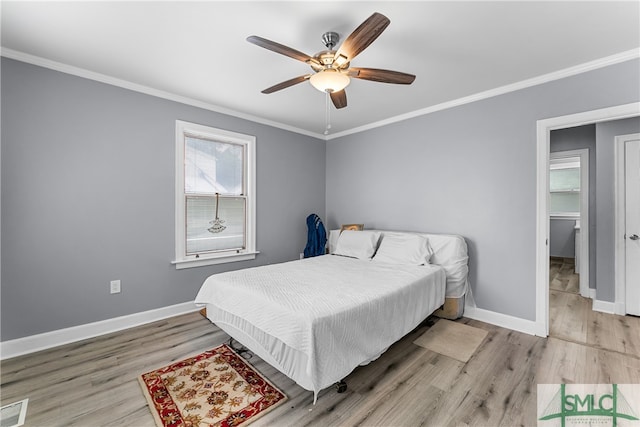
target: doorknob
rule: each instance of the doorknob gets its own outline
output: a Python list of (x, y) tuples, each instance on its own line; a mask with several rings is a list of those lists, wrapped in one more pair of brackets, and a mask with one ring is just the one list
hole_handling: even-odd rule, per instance
[(632, 234), (634, 235), (629, 236), (630, 239), (636, 241), (634, 240), (639, 240), (640, 238), (637, 234)]

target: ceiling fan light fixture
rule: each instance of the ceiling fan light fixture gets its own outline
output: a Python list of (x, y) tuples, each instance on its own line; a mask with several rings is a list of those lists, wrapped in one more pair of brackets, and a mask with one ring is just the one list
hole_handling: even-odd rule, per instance
[(341, 91), (350, 84), (350, 78), (345, 74), (333, 69), (325, 69), (311, 76), (309, 80), (313, 87), (322, 92), (329, 92), (329, 93)]

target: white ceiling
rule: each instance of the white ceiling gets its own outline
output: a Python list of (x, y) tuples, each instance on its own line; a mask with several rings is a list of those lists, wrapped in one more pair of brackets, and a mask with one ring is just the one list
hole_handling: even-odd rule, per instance
[(352, 2), (309, 1), (297, 2), (172, 2), (162, 1), (126, 2), (32, 2), (2, 1), (1, 42), (5, 56), (39, 62), (52, 61), (185, 98), (214, 110), (233, 113), (322, 138), (325, 125), (325, 96), (306, 82), (269, 95), (259, 93), (263, 89), (290, 78), (309, 73), (311, 69), (303, 63), (245, 42), (248, 35), (258, 35), (312, 55), (324, 48), (320, 36), (327, 31), (337, 31), (343, 40), (375, 10), (387, 16), (392, 22), (382, 35), (352, 62), (352, 66), (391, 69), (417, 75), (416, 81), (410, 86), (386, 84), (354, 79), (347, 88), (348, 108), (330, 111), (333, 135), (410, 115), (448, 102), (608, 57), (640, 48), (640, 2), (585, 1), (551, 2), (422, 1)]

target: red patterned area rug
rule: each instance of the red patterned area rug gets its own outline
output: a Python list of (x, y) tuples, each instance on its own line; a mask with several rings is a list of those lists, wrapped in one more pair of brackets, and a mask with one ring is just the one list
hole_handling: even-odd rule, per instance
[(235, 426), (252, 421), (287, 400), (285, 395), (257, 372), (241, 357), (225, 344), (214, 349), (159, 369), (143, 374), (138, 378), (156, 423), (159, 427), (174, 427)]

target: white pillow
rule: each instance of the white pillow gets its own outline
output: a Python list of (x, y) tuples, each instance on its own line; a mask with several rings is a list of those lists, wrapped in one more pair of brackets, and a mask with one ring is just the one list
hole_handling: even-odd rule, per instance
[(374, 255), (381, 232), (365, 231), (343, 230), (339, 237), (333, 254), (361, 259), (369, 259)]
[(432, 253), (426, 237), (421, 235), (413, 234), (384, 234), (381, 242), (373, 261), (386, 263), (406, 265), (423, 265), (429, 263)]

